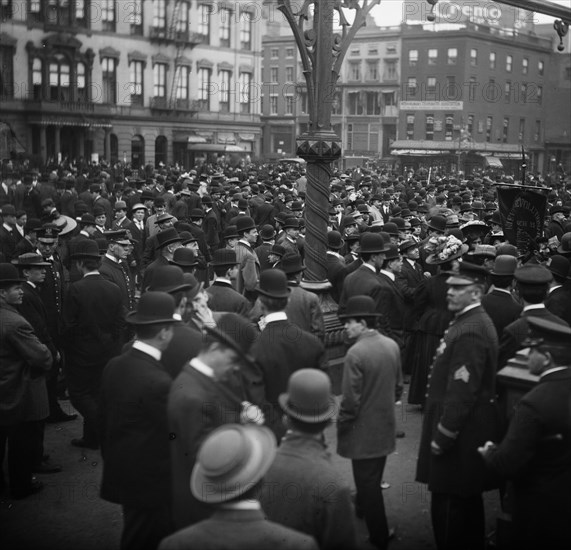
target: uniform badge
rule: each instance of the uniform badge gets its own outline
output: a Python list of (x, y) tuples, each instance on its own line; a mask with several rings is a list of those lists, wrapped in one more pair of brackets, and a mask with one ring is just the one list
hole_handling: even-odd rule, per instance
[(437, 349), (436, 351), (436, 355), (438, 356), (442, 354), (445, 350), (447, 346), (445, 341), (442, 339), (440, 342), (440, 344)]
[(461, 380), (466, 383), (468, 383), (469, 382), (470, 374), (465, 365), (462, 365), (460, 368), (455, 371), (454, 376), (454, 380)]

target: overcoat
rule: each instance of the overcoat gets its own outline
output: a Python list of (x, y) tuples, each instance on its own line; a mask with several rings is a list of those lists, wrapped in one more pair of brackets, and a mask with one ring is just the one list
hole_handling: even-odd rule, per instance
[(498, 289), (494, 289), (483, 297), (481, 302), (484, 309), (491, 319), (494, 324), (499, 339), (501, 339), (505, 327), (517, 319), (520, 315), (523, 307), (514, 300), (510, 293)]

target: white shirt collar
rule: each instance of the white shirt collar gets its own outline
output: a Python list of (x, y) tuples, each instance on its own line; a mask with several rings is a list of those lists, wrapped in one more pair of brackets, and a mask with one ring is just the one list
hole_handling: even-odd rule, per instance
[(478, 302), (471, 304), (467, 306), (456, 315), (461, 315), (471, 310), (476, 308), (481, 305), (479, 301)]
[(279, 311), (281, 312), (275, 312), (267, 314), (264, 318), (265, 323), (266, 325), (272, 322), (287, 320), (287, 314), (283, 311)]
[(28, 280), (27, 282), (26, 280), (27, 284), (29, 284), (32, 288), (36, 289), (34, 288), (37, 288), (36, 284), (35, 284), (32, 282)]
[(545, 309), (545, 305), (542, 303), (538, 303), (540, 304), (529, 304), (525, 306), (524, 305), (523, 312), (525, 312), (530, 310)]
[(395, 277), (394, 273), (391, 272), (383, 269), (381, 269), (380, 272), (389, 278), (394, 282), (395, 281)]
[(368, 263), (364, 262), (363, 263), (362, 265), (367, 267), (368, 268), (376, 274), (376, 270), (375, 267)]
[(232, 286), (232, 282), (229, 278), (225, 277), (219, 277), (217, 276), (215, 280), (215, 282), (220, 282), (225, 283), (231, 286)]
[(570, 367), (563, 366), (561, 367), (554, 367), (547, 370), (540, 374), (539, 377), (540, 378), (544, 377), (546, 375), (569, 368)]
[(255, 500), (240, 500), (240, 501), (222, 504), (220, 507), (221, 509), (230, 510), (261, 510), (261, 505), (259, 501)]
[(107, 258), (113, 262), (119, 264), (120, 264), (120, 261), (116, 258), (108, 253), (106, 253), (105, 256)]
[(81, 230), (80, 233), (81, 234), (90, 238), (90, 237), (89, 233), (84, 230)]
[(252, 247), (250, 246), (252, 246), (250, 242), (245, 239), (239, 239), (238, 243), (239, 241), (240, 243), (244, 244), (250, 248)]
[(162, 356), (162, 351), (150, 345), (138, 340), (135, 340), (132, 346), (133, 349), (136, 349), (154, 358), (155, 360), (160, 361)]
[(414, 268), (416, 265), (416, 260), (411, 259), (409, 258), (405, 258), (406, 261)]
[(210, 378), (215, 378), (215, 374), (213, 369), (205, 363), (196, 357), (190, 360), (189, 365), (196, 370), (206, 376)]
[(13, 227), (5, 223), (3, 223), (3, 226), (7, 231), (12, 232), (13, 228)]
[(337, 252), (331, 250), (327, 250), (326, 253), (330, 255), (334, 256), (341, 259), (344, 259), (344, 257), (340, 254)]
[(558, 284), (554, 285), (556, 286), (551, 287), (548, 291), (548, 295), (550, 294), (557, 289), (562, 287), (564, 285)]
[(512, 295), (510, 291), (503, 288), (500, 288), (494, 287), (494, 291), (495, 291), (508, 294), (511, 298)]
[(94, 271), (89, 272), (84, 275), (84, 277), (95, 275), (100, 275), (100, 272), (98, 270), (94, 270)]

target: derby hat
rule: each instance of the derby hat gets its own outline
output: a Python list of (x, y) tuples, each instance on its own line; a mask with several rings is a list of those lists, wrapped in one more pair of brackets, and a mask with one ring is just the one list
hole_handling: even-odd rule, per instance
[(193, 208), (195, 209), (191, 209), (189, 216), (190, 219), (202, 218), (206, 217), (204, 211), (200, 208)]
[(416, 241), (411, 239), (412, 240), (407, 240), (401, 243), (399, 247), (400, 252), (403, 253), (409, 250), (420, 246), (420, 243)]
[(254, 360), (249, 354), (251, 348), (257, 338), (257, 329), (252, 323), (243, 316), (235, 313), (227, 313), (220, 318), (216, 327), (205, 326), (205, 329), (209, 335), (225, 346), (230, 348), (237, 352), (243, 360), (252, 365), (254, 364)]
[(284, 221), (283, 228), (286, 229), (290, 229), (288, 228), (295, 229), (299, 229), (300, 225), (299, 224), (299, 219), (295, 217), (287, 217)]
[(497, 256), (504, 255), (508, 255), (512, 256), (516, 258), (520, 257), (520, 254), (518, 252), (517, 247), (511, 244), (507, 243), (504, 243), (499, 246), (498, 246), (496, 251), (497, 255)]
[(202, 204), (206, 206), (212, 206), (213, 204), (213, 199), (208, 195), (203, 195), (201, 199)]
[(232, 266), (238, 264), (236, 252), (234, 249), (225, 248), (214, 250), (212, 258), (211, 265), (216, 266)]
[(127, 210), (127, 205), (125, 201), (116, 201), (116, 203), (114, 205), (114, 209), (115, 211), (120, 210)]
[(304, 271), (305, 267), (299, 254), (292, 253), (288, 253), (283, 256), (279, 265), (280, 269), (287, 275), (300, 273), (300, 272)]
[(4, 216), (16, 216), (16, 211), (15, 207), (11, 204), (4, 204), (1, 209), (1, 215)]
[(35, 218), (31, 218), (26, 221), (26, 223), (24, 229), (26, 233), (30, 233), (36, 231), (42, 227), (42, 223), (39, 219)]
[(89, 225), (96, 225), (95, 218), (92, 214), (88, 213), (84, 213), (78, 221), (78, 224), (82, 226)]
[(93, 240), (87, 240), (87, 239), (78, 242), (74, 247), (74, 250), (70, 257), (73, 260), (100, 259), (99, 245)]
[(512, 255), (503, 254), (496, 256), (492, 270), (490, 271), (490, 275), (499, 276), (513, 276), (517, 267), (517, 258)]
[(195, 235), (188, 231), (182, 231), (179, 233), (181, 240), (181, 244), (185, 245), (191, 242), (197, 242), (197, 239)]
[(272, 225), (266, 224), (267, 225), (263, 225), (260, 231), (260, 236), (262, 240), (268, 241), (274, 239), (276, 233), (274, 228)]
[(271, 298), (286, 298), (290, 295), (291, 289), (288, 287), (286, 274), (280, 269), (267, 269), (262, 272), (256, 290), (258, 293)]
[(138, 303), (136, 311), (128, 313), (126, 317), (126, 322), (130, 324), (137, 325), (168, 324), (178, 322), (173, 316), (175, 312), (175, 302), (173, 297), (165, 292), (153, 291), (148, 291), (143, 294)]
[(10, 263), (0, 263), (0, 288), (5, 288), (10, 286), (19, 284), (25, 282), (25, 279), (20, 278), (18, 271), (16, 267)]
[(45, 261), (42, 255), (34, 253), (26, 253), (21, 255), (16, 259), (12, 260), (13, 264), (21, 268), (32, 267), (46, 267), (51, 265), (50, 263)]
[(287, 415), (297, 420), (307, 423), (320, 423), (334, 418), (337, 410), (335, 399), (332, 394), (330, 377), (322, 371), (315, 368), (306, 368), (295, 371), (289, 378), (287, 392), (280, 395), (278, 399), (280, 406)]
[(156, 250), (162, 249), (163, 247), (167, 246), (176, 242), (182, 242), (180, 235), (174, 227), (169, 228), (156, 234), (157, 242), (156, 246)]
[(400, 256), (399, 246), (391, 243), (387, 245), (387, 251), (385, 254), (385, 260), (391, 260), (398, 259)]
[(277, 443), (273, 433), (268, 427), (252, 425), (228, 424), (214, 430), (203, 442), (198, 452), (197, 461), (192, 472), (190, 482), (191, 492), (197, 500), (211, 504), (220, 503), (235, 499), (250, 489), (261, 480), (272, 464), (276, 455)]
[(167, 221), (175, 219), (174, 218), (174, 216), (165, 212), (157, 216), (155, 220), (155, 224), (158, 225)]
[(571, 232), (567, 232), (562, 236), (560, 244), (557, 249), (558, 252), (566, 256), (571, 254)]
[(349, 298), (346, 303), (343, 313), (338, 314), (339, 319), (359, 318), (375, 317), (380, 315), (376, 312), (374, 299), (366, 295), (357, 295)]
[[(398, 236), (399, 232), (399, 228), (395, 222), (389, 222), (385, 223), (383, 228), (384, 232), (385, 232), (391, 236)], [(403, 225), (403, 230), (404, 228), (404, 223)]]
[(159, 266), (153, 273), (151, 283), (147, 290), (154, 291), (165, 292), (170, 294), (190, 289), (191, 285), (187, 282), (185, 282), (182, 269), (176, 265)]
[(546, 266), (553, 275), (559, 278), (571, 279), (569, 275), (570, 271), (570, 263), (568, 259), (562, 256), (557, 255), (550, 258)]
[(228, 225), (225, 229), (223, 233), (223, 239), (227, 240), (231, 239), (235, 239), (239, 238), (239, 237), (236, 226), (234, 225)]
[(96, 217), (103, 216), (101, 215), (106, 215), (105, 209), (101, 206), (97, 205), (93, 207), (93, 215)]
[(270, 254), (273, 254), (278, 256), (281, 258), (285, 253), (285, 249), (282, 245), (276, 244), (272, 245), (272, 246), (270, 250)]
[(390, 249), (385, 246), (385, 242), (383, 238), (380, 234), (376, 233), (365, 232), (361, 235), (360, 242), (360, 254), (370, 254), (385, 253)]
[(344, 244), (344, 242), (340, 232), (334, 230), (330, 230), (327, 235), (327, 247), (333, 250), (338, 250), (342, 248)]
[(236, 220), (236, 229), (239, 235), (241, 235), (245, 232), (255, 229), (256, 227), (254, 219), (248, 216), (239, 216)]
[(150, 191), (143, 191), (141, 194), (141, 199), (143, 202), (148, 201), (154, 201), (154, 194)]
[(183, 276), (184, 278), (184, 282), (189, 284), (190, 287), (186, 294), (188, 301), (193, 300), (199, 293), (199, 292), (203, 290), (204, 284), (203, 282), (199, 282), (193, 274), (185, 272)]
[(446, 229), (447, 221), (445, 217), (437, 215), (431, 218), (428, 223), (428, 228), (437, 231), (444, 233)]
[(474, 250), (468, 253), (469, 256), (476, 256), (488, 258), (494, 258), (497, 256), (497, 252), (496, 248), (492, 245), (483, 244), (479, 244), (474, 247)]
[(485, 284), (488, 272), (484, 267), (464, 261), (463, 260), (460, 264), (458, 273), (455, 273), (446, 279), (446, 283), (451, 286), (468, 286), (474, 284)]
[(173, 258), (168, 262), (171, 264), (178, 267), (183, 268), (187, 268), (196, 267), (198, 264), (198, 258), (194, 251), (190, 249), (185, 247), (181, 247), (176, 249), (173, 254)]

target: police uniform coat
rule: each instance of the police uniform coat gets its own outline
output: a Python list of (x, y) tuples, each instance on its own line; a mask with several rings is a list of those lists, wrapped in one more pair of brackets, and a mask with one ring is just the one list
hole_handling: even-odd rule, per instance
[(99, 271), (103, 278), (115, 284), (121, 290), (122, 304), (126, 311), (131, 311), (135, 306), (135, 286), (133, 278), (131, 277), (128, 265), (123, 261), (118, 262), (111, 259), (107, 256), (104, 256), (101, 261), (101, 265)]
[(538, 384), (519, 401), (504, 440), (486, 456), (486, 461), (493, 470), (513, 481), (514, 495), (514, 534), (516, 538), (514, 547), (527, 550), (542, 548), (562, 549), (571, 547), (571, 368), (547, 372), (541, 376)]
[[(495, 395), (495, 381), (498, 343), (495, 329), (491, 320), (479, 304), (462, 312), (451, 322), (441, 341), (431, 369), (417, 465), (416, 480), (428, 484), (429, 491), (455, 495), (463, 497), (475, 496), (497, 485), (488, 473), (476, 449), (488, 440), (498, 440), (501, 436), (501, 428)], [(436, 442), (444, 452), (437, 457), (431, 453), (431, 441)]]

